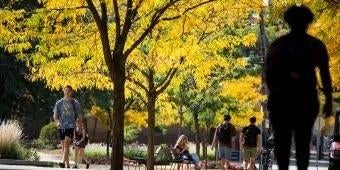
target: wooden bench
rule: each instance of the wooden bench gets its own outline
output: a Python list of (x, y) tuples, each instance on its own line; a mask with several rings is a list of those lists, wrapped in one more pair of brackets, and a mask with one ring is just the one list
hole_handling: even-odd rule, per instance
[[(131, 161), (136, 165), (134, 169), (136, 170), (138, 168), (140, 170), (142, 165), (143, 166), (144, 166), (146, 170), (147, 168), (147, 156), (145, 156), (147, 151), (145, 151), (139, 150), (141, 151), (137, 151), (137, 153), (135, 157), (131, 158)], [(170, 165), (170, 162), (158, 162), (156, 160), (154, 165), (156, 166), (160, 166), (160, 169), (160, 170), (166, 170), (166, 166)], [(157, 157), (158, 153), (159, 152), (155, 152), (154, 155), (155, 159)], [(158, 167), (154, 168), (157, 169), (159, 169)], [(128, 165), (128, 170), (129, 170), (129, 166)]]
[[(163, 162), (156, 161), (156, 159), (159, 153), (158, 154), (157, 149), (155, 153), (154, 152), (155, 162), (155, 169), (158, 169), (163, 170), (167, 169), (167, 166), (170, 166), (170, 170), (176, 170), (176, 166), (177, 168), (177, 170), (181, 170), (180, 169), (184, 170), (184, 166), (186, 166), (186, 169), (190, 169), (191, 165), (194, 165), (194, 162), (189, 160), (185, 160), (181, 159), (179, 155), (176, 153), (175, 149), (172, 148), (168, 146), (166, 146), (167, 149), (171, 151), (171, 159)], [(147, 169), (147, 165), (146, 167), (147, 162), (147, 158), (145, 157), (146, 153), (146, 151), (137, 151), (137, 153), (135, 157), (131, 158), (131, 161), (134, 165), (135, 163), (134, 169), (140, 169), (142, 165), (143, 166)], [(129, 170), (129, 166), (128, 165), (128, 170)]]
[(176, 168), (176, 164), (177, 166), (177, 170), (184, 169), (184, 165), (186, 168), (186, 169), (190, 169), (192, 164), (193, 166), (194, 164), (195, 163), (191, 160), (188, 160), (180, 158), (180, 155), (176, 153), (176, 149), (174, 148), (168, 147), (171, 151), (172, 156), (172, 160), (170, 160), (170, 166), (171, 164), (170, 170), (175, 170)]

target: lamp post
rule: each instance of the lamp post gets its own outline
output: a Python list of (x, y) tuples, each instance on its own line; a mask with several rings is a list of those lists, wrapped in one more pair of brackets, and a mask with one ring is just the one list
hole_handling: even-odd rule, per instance
[[(260, 59), (261, 69), (261, 92), (264, 96), (265, 95), (267, 94), (267, 90), (265, 84), (264, 67), (266, 54), (267, 52), (267, 39), (265, 29), (265, 19), (264, 21), (265, 9), (270, 5), (271, 1), (272, 0), (263, 0), (263, 5), (260, 6), (259, 21), (259, 48), (258, 55)], [(263, 147), (265, 143), (268, 137), (269, 137), (270, 123), (268, 118), (267, 103), (266, 101), (262, 102), (261, 103), (261, 112), (263, 113), (262, 132), (262, 145)]]

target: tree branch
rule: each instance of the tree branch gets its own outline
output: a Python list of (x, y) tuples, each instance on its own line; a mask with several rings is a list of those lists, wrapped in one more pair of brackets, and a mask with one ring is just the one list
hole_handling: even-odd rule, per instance
[(125, 112), (130, 109), (132, 104), (133, 104), (135, 100), (133, 99), (130, 100), (125, 104), (124, 111)]
[(137, 12), (143, 2), (145, 0), (138, 0), (140, 1), (136, 2), (136, 6), (135, 9)]
[(126, 79), (131, 82), (137, 86), (141, 88), (147, 93), (148, 93), (148, 89), (145, 87), (147, 86), (145, 86), (140, 82), (134, 79), (129, 76), (127, 76)]
[(132, 88), (128, 86), (127, 87), (127, 88), (137, 95), (144, 104), (147, 105), (147, 101), (145, 101), (141, 93)]
[[(125, 19), (121, 35), (121, 41), (119, 42), (125, 42), (127, 38), (129, 31), (131, 28), (133, 18), (135, 17), (137, 13), (137, 8), (133, 9), (133, 4), (132, 0), (127, 0), (127, 8), (125, 16)], [(125, 43), (123, 43), (119, 45), (122, 45), (121, 49), (124, 49)]]
[(217, 1), (215, 0), (208, 0), (203, 2), (202, 2), (186, 9), (182, 12), (182, 14), (176, 16), (164, 18), (161, 19), (161, 21), (169, 21), (174, 20), (179, 18), (188, 12), (199, 7), (214, 1)]
[(101, 13), (101, 18), (103, 23), (107, 23), (107, 8), (106, 3), (102, 0), (100, 1)]
[[(168, 86), (176, 73), (178, 69), (178, 67), (173, 67), (175, 68), (171, 68), (167, 74), (165, 78), (162, 82), (162, 83), (158, 85), (156, 89), (156, 93), (157, 95), (163, 92)], [(182, 56), (180, 59), (179, 65), (180, 64), (182, 64), (184, 62), (185, 58), (185, 56)]]
[(170, 73), (167, 80), (166, 78), (163, 84), (160, 84), (159, 88), (156, 90), (156, 93), (157, 95), (161, 93), (167, 88), (171, 81), (178, 69), (179, 68), (174, 68)]
[[(89, 9), (89, 6), (82, 5), (82, 6), (67, 7), (61, 8), (47, 8), (42, 11), (42, 10), (26, 11), (21, 13), (26, 14), (36, 14), (44, 12), (58, 11), (62, 11), (61, 12), (65, 10), (74, 10), (85, 9)], [(16, 10), (10, 9), (6, 9), (6, 11), (14, 12), (18, 12)]]
[(160, 21), (160, 18), (165, 12), (169, 8), (174, 4), (180, 0), (172, 0), (169, 2), (161, 8), (154, 13), (150, 22), (150, 24), (144, 31), (138, 39), (124, 52), (124, 58), (126, 61), (127, 56), (138, 46)]
[(149, 74), (145, 71), (138, 67), (135, 63), (131, 63), (130, 66), (136, 69), (140, 72), (146, 77), (149, 77)]
[(323, 0), (325, 1), (331, 5), (335, 7), (337, 7), (339, 3), (339, 2), (336, 1), (338, 0)]
[(61, 8), (52, 8), (46, 9), (49, 11), (56, 11), (71, 10), (85, 9), (89, 8), (89, 6), (85, 6), (84, 5), (80, 6), (69, 7)]
[(92, 0), (86, 0), (86, 1), (91, 12), (94, 18), (100, 34), (101, 38), (101, 42), (102, 42), (104, 58), (110, 72), (111, 78), (112, 76), (112, 60), (110, 52), (110, 45), (108, 36), (107, 19), (107, 10), (105, 1), (100, 0), (100, 4), (101, 8), (102, 18), (100, 17), (98, 12)]
[(144, 18), (148, 17), (155, 11), (157, 10), (152, 10), (150, 11), (143, 16), (139, 16), (136, 18), (135, 18), (134, 22), (136, 22), (142, 18)]
[(92, 1), (93, 0), (86, 0), (86, 1), (88, 5), (88, 7), (92, 14), (98, 27), (101, 26), (101, 19), (97, 10)]
[(165, 83), (172, 73), (175, 68), (175, 66), (174, 66), (170, 68), (167, 73), (165, 77), (156, 87), (156, 89), (157, 89)]
[(115, 18), (116, 32), (116, 40), (115, 42), (117, 43), (119, 41), (121, 33), (120, 22), (120, 16), (119, 11), (118, 4), (117, 0), (113, 0), (113, 6)]
[(215, 32), (217, 31), (204, 32), (206, 31), (204, 31), (198, 40), (197, 44), (199, 44), (205, 39)]

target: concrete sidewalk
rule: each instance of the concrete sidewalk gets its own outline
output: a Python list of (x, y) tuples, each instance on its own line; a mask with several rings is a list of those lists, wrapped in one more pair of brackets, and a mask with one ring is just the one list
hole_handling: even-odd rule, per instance
[[(43, 152), (39, 152), (40, 157), (40, 161), (28, 161), (8, 160), (0, 159), (0, 169), (3, 170), (52, 170), (65, 169), (63, 168), (59, 168), (58, 164), (61, 160), (61, 156), (57, 154), (52, 154)], [(322, 160), (316, 161), (315, 153), (311, 154), (310, 166), (307, 170), (327, 170), (328, 168), (328, 160)], [(91, 164), (90, 169), (103, 170), (108, 170), (110, 169), (110, 165), (95, 165)], [(296, 161), (294, 158), (294, 152), (292, 155), (291, 161), (291, 166), (289, 166), (289, 170), (297, 170), (297, 167), (295, 165)], [(136, 167), (132, 166), (128, 167), (129, 166), (124, 166), (124, 170), (132, 170), (136, 169), (145, 170), (145, 166)], [(274, 164), (272, 168), (272, 170), (278, 170), (278, 166)], [(74, 165), (74, 161), (70, 161), (71, 167)], [(85, 168), (85, 165), (81, 164), (79, 168)], [(155, 169), (160, 169), (160, 167), (155, 167)], [(169, 165), (166, 169), (170, 169)], [(257, 166), (258, 168), (258, 163)], [(40, 167), (43, 166), (45, 167)]]

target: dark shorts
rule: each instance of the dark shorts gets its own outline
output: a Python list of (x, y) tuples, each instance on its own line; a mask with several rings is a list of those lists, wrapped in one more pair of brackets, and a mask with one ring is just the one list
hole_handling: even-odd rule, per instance
[(221, 159), (230, 160), (231, 157), (230, 157), (232, 149), (232, 148), (225, 146), (219, 146), (218, 149), (218, 157), (221, 161)]
[(81, 148), (85, 148), (85, 147), (87, 143), (84, 141), (82, 141), (82, 143), (81, 141), (79, 145), (75, 144), (75, 146)]
[(74, 128), (70, 128), (68, 129), (57, 129), (57, 133), (59, 140), (64, 140), (66, 135), (68, 137), (71, 138), (72, 141), (74, 133)]
[(83, 141), (79, 143), (79, 145), (76, 144), (78, 140), (79, 141), (82, 139), (77, 139), (74, 141), (74, 145), (77, 147), (81, 148), (85, 148), (85, 147), (88, 143), (88, 139), (87, 135)]

